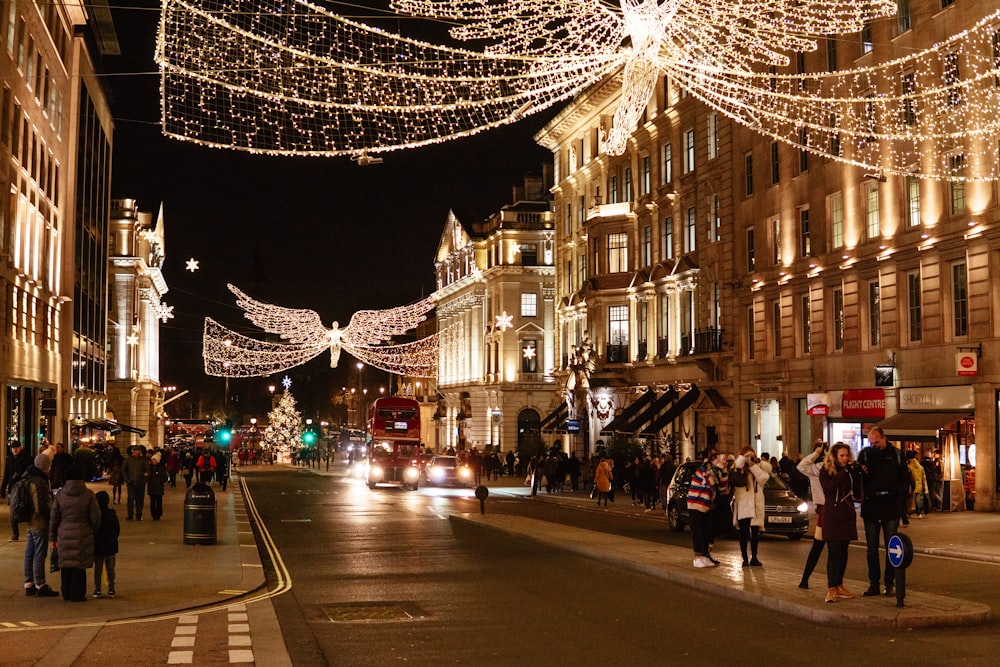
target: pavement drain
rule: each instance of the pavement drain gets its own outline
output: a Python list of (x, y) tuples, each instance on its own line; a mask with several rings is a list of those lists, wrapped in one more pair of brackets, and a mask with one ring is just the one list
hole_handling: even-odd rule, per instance
[(322, 609), (330, 621), (344, 623), (366, 621), (388, 621), (409, 620), (428, 616), (427, 612), (414, 603), (408, 602), (362, 602), (360, 603), (344, 603), (324, 605)]

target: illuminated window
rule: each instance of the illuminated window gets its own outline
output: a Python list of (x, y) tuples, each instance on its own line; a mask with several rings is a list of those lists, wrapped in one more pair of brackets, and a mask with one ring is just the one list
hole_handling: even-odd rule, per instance
[(717, 157), (719, 149), (718, 136), (718, 114), (713, 112), (708, 115), (708, 158), (713, 159)]
[(746, 229), (746, 246), (747, 268), (748, 273), (756, 270), (755, 261), (755, 233), (753, 228)]
[(879, 191), (877, 182), (866, 182), (864, 191), (865, 196), (866, 231), (867, 239), (872, 240), (878, 238), (880, 233)]
[(628, 320), (629, 314), (627, 305), (618, 305), (614, 306), (609, 306), (609, 343), (613, 345), (628, 345), (629, 341), (629, 324)]
[(671, 259), (674, 257), (673, 220), (672, 216), (669, 216), (664, 219), (662, 231), (661, 254), (662, 259)]
[(830, 196), (828, 200), (831, 232), (831, 240), (833, 248), (838, 249), (844, 247), (844, 219), (843, 200), (841, 192)]
[(537, 340), (522, 340), (521, 361), (521, 372), (526, 373), (536, 373), (538, 368), (537, 345)]
[(965, 263), (957, 263), (952, 266), (952, 302), (954, 333), (954, 337), (963, 337), (968, 335), (968, 286), (967, 269)]
[(608, 235), (607, 239), (608, 259), (608, 273), (614, 273), (624, 272), (628, 271), (627, 250), (627, 233), (614, 233)]
[(662, 148), (662, 160), (661, 171), (663, 180), (663, 184), (670, 184), (673, 180), (672, 155), (672, 145), (669, 143), (665, 143)]
[(685, 166), (684, 164), (685, 173), (693, 171), (695, 168), (695, 131), (691, 129), (685, 132)]
[(812, 253), (810, 231), (810, 227), (809, 210), (807, 206), (799, 210), (799, 231), (800, 253), (801, 257), (809, 257)]
[(906, 181), (907, 209), (907, 227), (915, 227), (920, 225), (920, 182), (918, 178), (914, 176), (907, 176)]
[(520, 313), (522, 317), (537, 317), (537, 293), (526, 292), (521, 294), (521, 311)]

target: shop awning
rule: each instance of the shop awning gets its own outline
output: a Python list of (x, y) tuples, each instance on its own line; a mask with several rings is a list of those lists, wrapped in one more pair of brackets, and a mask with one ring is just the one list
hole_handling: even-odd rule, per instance
[(659, 412), (665, 408), (679, 396), (675, 388), (671, 388), (663, 393), (644, 410), (640, 412), (637, 416), (622, 428), (621, 431), (632, 434), (639, 432), (643, 426), (653, 420)]
[(625, 425), (642, 409), (653, 401), (656, 398), (655, 391), (649, 390), (629, 405), (618, 415), (614, 419), (601, 429), (602, 433), (611, 433), (620, 429)]
[(553, 431), (566, 417), (568, 412), (568, 404), (564, 401), (539, 423), (539, 429), (549, 432)]
[(89, 428), (106, 431), (113, 435), (124, 432), (137, 433), (140, 437), (144, 437), (148, 431), (112, 420), (103, 420), (85, 419), (83, 420), (77, 420), (73, 422), (73, 427)]
[(665, 412), (652, 422), (653, 423), (641, 432), (645, 435), (654, 435), (692, 406), (701, 394), (701, 391), (695, 386), (693, 386), (681, 397)]
[(958, 412), (902, 412), (877, 424), (884, 432), (888, 440), (935, 441), (939, 430), (969, 416), (968, 410)]

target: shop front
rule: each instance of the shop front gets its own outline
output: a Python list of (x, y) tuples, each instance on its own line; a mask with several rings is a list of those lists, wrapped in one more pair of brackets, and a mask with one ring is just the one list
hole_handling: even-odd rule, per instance
[(856, 456), (867, 443), (867, 429), (885, 418), (886, 402), (884, 389), (878, 388), (869, 389), (837, 390), (820, 393), (807, 394), (807, 414), (814, 417), (819, 416), (824, 418), (823, 428), (824, 440), (830, 443), (842, 442), (851, 446)]
[(976, 445), (975, 426), (974, 392), (971, 385), (899, 389), (899, 413), (880, 422), (888, 440), (897, 444), (905, 451), (911, 451), (940, 477), (940, 486), (931, 490), (943, 510), (952, 511), (972, 508), (975, 498)]

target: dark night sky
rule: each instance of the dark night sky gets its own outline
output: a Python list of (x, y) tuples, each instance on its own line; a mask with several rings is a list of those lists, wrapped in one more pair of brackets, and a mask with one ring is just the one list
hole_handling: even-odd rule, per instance
[[(411, 302), (433, 290), (433, 255), (450, 207), (483, 218), (510, 201), (512, 187), (552, 157), (534, 143), (531, 137), (552, 114), (542, 114), (512, 126), (436, 146), (384, 154), (385, 163), (361, 168), (347, 158), (267, 157), (205, 147), (164, 137), (159, 126), (159, 81), (153, 58), (159, 10), (134, 7), (112, 9), (123, 56), (106, 58), (98, 65), (107, 75), (115, 123), (112, 197), (137, 199), (141, 210), (157, 211), (162, 202), (166, 229), (165, 277), (170, 289), (163, 301), (174, 306), (175, 318), (161, 326), (161, 382), (197, 392), (198, 388), (222, 395), (222, 379), (206, 379), (201, 366), (201, 332), (205, 315), (231, 325), (247, 324), (224, 285), (229, 281), (265, 302), (317, 310), (327, 323), (338, 320), (343, 327), (357, 309), (390, 307)], [(355, 361), (346, 355), (336, 370), (329, 369), (325, 354), (290, 374), (295, 383), (292, 389), (304, 410), (344, 384)], [(259, 397), (266, 403), (266, 386), (272, 379), (232, 381), (253, 407)], [(186, 272), (184, 263), (192, 257), (200, 261), (200, 271)], [(372, 387), (387, 381), (372, 374)]]

